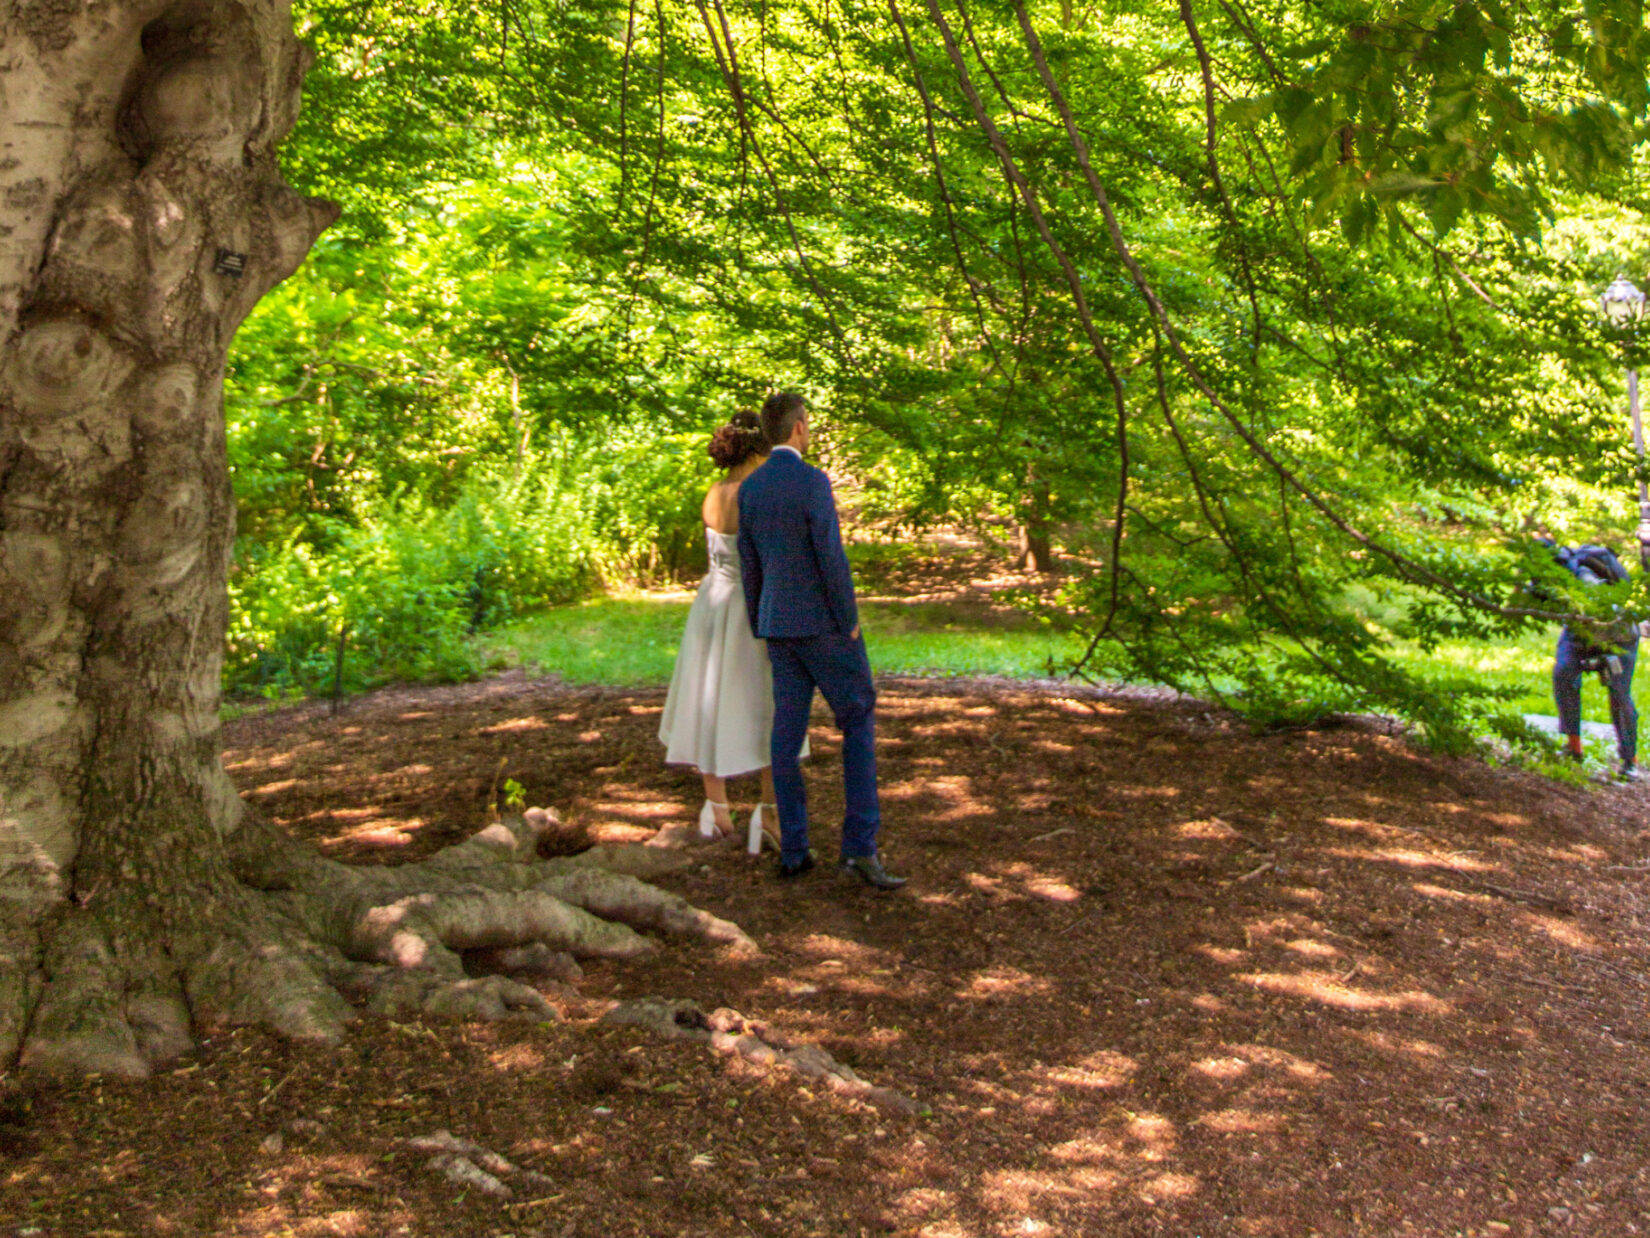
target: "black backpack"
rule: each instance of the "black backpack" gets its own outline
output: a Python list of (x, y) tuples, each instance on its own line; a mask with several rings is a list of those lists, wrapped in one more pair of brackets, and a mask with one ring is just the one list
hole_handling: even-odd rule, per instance
[(1558, 562), (1585, 584), (1613, 584), (1625, 582), (1629, 579), (1627, 571), (1611, 548), (1599, 545), (1588, 544), (1575, 547), (1561, 547), (1554, 552)]

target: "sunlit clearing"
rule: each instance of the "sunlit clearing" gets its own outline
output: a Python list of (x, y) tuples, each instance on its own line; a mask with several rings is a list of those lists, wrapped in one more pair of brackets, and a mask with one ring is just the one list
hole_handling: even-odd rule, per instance
[(1167, 1199), (1183, 1199), (1195, 1194), (1198, 1188), (1198, 1180), (1194, 1175), (1168, 1172), (1157, 1175), (1144, 1184), (1137, 1192), (1144, 1202), (1153, 1203)]
[(1528, 926), (1562, 945), (1589, 953), (1597, 952), (1602, 948), (1597, 940), (1571, 923), (1553, 916), (1532, 912), (1523, 912), (1519, 918)]
[(1383, 837), (1400, 831), (1396, 827), (1364, 819), (1327, 816), (1322, 819), (1323, 823), (1334, 828), (1375, 837)]
[(1320, 941), (1309, 939), (1297, 939), (1284, 943), (1284, 948), (1293, 952), (1311, 957), (1326, 958), (1340, 957), (1342, 953), (1338, 948)]
[(503, 721), (478, 730), (477, 735), (487, 736), (501, 733), (546, 730), (550, 729), (549, 724), (536, 716), (525, 716)]
[(1235, 1107), (1214, 1112), (1197, 1119), (1197, 1125), (1225, 1134), (1255, 1134), (1274, 1133), (1283, 1130), (1287, 1123), (1285, 1115), (1274, 1113), (1262, 1113), (1247, 1108)]
[(1413, 1011), (1440, 1015), (1452, 1012), (1452, 1005), (1430, 994), (1416, 990), (1399, 993), (1381, 994), (1350, 987), (1330, 972), (1302, 972), (1298, 973), (1258, 973), (1239, 975), (1239, 979), (1270, 992), (1307, 999), (1344, 1009), (1365, 1011), (1376, 1010)]
[(1246, 950), (1202, 944), (1193, 948), (1195, 952), (1203, 955), (1219, 963), (1227, 965), (1234, 965), (1242, 961), (1249, 954)]
[(970, 872), (964, 876), (965, 882), (973, 888), (983, 893), (1009, 898), (1019, 897), (1007, 890), (999, 879), (976, 872)]
[(912, 798), (920, 796), (935, 796), (947, 802), (947, 807), (940, 809), (926, 809), (923, 815), (933, 822), (954, 821), (978, 815), (986, 808), (975, 796), (971, 779), (965, 776), (927, 776), (919, 781), (900, 784), (892, 798)]
[(1173, 827), (1173, 833), (1179, 838), (1189, 840), (1229, 841), (1243, 841), (1242, 836), (1228, 824), (1218, 818), (1209, 818), (1184, 822)]
[(545, 1066), (545, 1059), (543, 1053), (535, 1047), (524, 1044), (515, 1044), (494, 1051), (487, 1056), (492, 1065), (502, 1070), (519, 1071), (528, 1071), (537, 1070)]
[(1444, 1050), (1434, 1043), (1420, 1039), (1397, 1036), (1374, 1030), (1346, 1029), (1348, 1035), (1382, 1051), (1440, 1060), (1444, 1058)]
[(304, 815), (299, 819), (308, 821), (327, 820), (342, 822), (352, 821), (378, 824), (384, 821), (380, 807), (375, 804), (361, 807), (351, 808), (326, 808)]
[(1297, 1079), (1310, 1082), (1322, 1082), (1333, 1077), (1332, 1073), (1315, 1062), (1290, 1052), (1270, 1045), (1247, 1043), (1225, 1046), (1232, 1053), (1242, 1057), (1256, 1065), (1283, 1071)]
[[(596, 843), (631, 843), (642, 842), (654, 836), (657, 831), (653, 827), (614, 821), (605, 821), (588, 828), (588, 836)], [(613, 806), (606, 806), (608, 811), (614, 811)]]
[(957, 991), (956, 996), (971, 999), (981, 999), (1011, 995), (1019, 996), (1044, 995), (1052, 993), (1053, 987), (1049, 981), (1011, 967), (999, 967), (980, 972), (976, 972), (967, 985)]
[(1473, 892), (1456, 890), (1423, 882), (1414, 882), (1410, 888), (1417, 893), (1430, 898), (1466, 903), (1478, 903), (1487, 904), (1493, 901), (1490, 895)]
[(1053, 1145), (1047, 1153), (1053, 1158), (1064, 1162), (1080, 1164), (1093, 1164), (1112, 1163), (1122, 1157), (1121, 1149), (1111, 1141), (1101, 1142), (1091, 1137), (1081, 1137)]
[(1124, 709), (1099, 702), (1079, 700), (1072, 698), (1054, 698), (1048, 703), (1066, 712), (1100, 715), (1117, 715), (1127, 713)]
[(1068, 1199), (1108, 1194), (1121, 1185), (1120, 1176), (1111, 1170), (1081, 1166), (1057, 1172), (1038, 1172), (1026, 1170), (1006, 1170), (985, 1175), (982, 1203), (1000, 1212), (1023, 1213), (1033, 1207), (1039, 1200), (1051, 1197)]
[(1207, 1078), (1225, 1083), (1241, 1077), (1251, 1069), (1249, 1062), (1237, 1057), (1210, 1057), (1194, 1062), (1189, 1068), (1191, 1072)]
[(1143, 1113), (1133, 1116), (1126, 1128), (1129, 1135), (1154, 1150), (1171, 1148), (1176, 1142), (1177, 1134), (1174, 1124), (1162, 1115)]
[(1297, 902), (1313, 905), (1317, 905), (1325, 902), (1325, 895), (1323, 891), (1315, 887), (1305, 886), (1280, 887), (1278, 892), (1281, 896)]
[(1058, 902), (1071, 902), (1081, 897), (1081, 892), (1060, 878), (1040, 871), (1023, 862), (1016, 862), (1006, 868), (1005, 875), (1018, 879), (1029, 893)]
[(649, 789), (620, 788), (606, 787), (603, 791), (606, 803), (622, 805), (623, 814), (630, 817), (640, 816), (651, 817), (680, 815), (683, 811), (678, 801), (657, 799), (655, 792)]
[(1161, 785), (1151, 786), (1136, 784), (1113, 783), (1109, 786), (1113, 794), (1127, 798), (1176, 798), (1182, 793), (1178, 787)]
[(1096, 1089), (1114, 1088), (1125, 1084), (1139, 1068), (1135, 1059), (1116, 1051), (1104, 1050), (1085, 1057), (1075, 1064), (1048, 1068), (1042, 1076), (1050, 1082), (1073, 1087)]
[(806, 953), (822, 958), (823, 962), (842, 965), (844, 960), (865, 965), (873, 965), (881, 956), (881, 952), (854, 941), (826, 934), (811, 934), (800, 942), (799, 948)]
[(1602, 848), (1591, 844), (1575, 844), (1567, 847), (1544, 849), (1544, 854), (1550, 858), (1561, 861), (1574, 862), (1585, 864), (1598, 864), (1607, 863), (1610, 859), (1609, 853)]
[(920, 1218), (934, 1212), (950, 1208), (952, 1201), (952, 1192), (933, 1188), (916, 1188), (903, 1191), (894, 1201), (894, 1206), (900, 1211)]
[(1327, 848), (1322, 853), (1338, 858), (1379, 862), (1417, 868), (1442, 868), (1455, 871), (1472, 872), (1492, 871), (1494, 865), (1459, 854), (1441, 855), (1407, 849), (1387, 848), (1377, 849)]
[(1080, 898), (1081, 892), (1067, 883), (1051, 878), (1037, 877), (1026, 881), (1026, 889), (1034, 895), (1059, 902), (1071, 902)]
[(413, 841), (413, 833), (426, 824), (421, 818), (408, 821), (392, 823), (371, 822), (322, 839), (322, 845), (329, 846), (349, 843), (396, 847), (407, 845)]

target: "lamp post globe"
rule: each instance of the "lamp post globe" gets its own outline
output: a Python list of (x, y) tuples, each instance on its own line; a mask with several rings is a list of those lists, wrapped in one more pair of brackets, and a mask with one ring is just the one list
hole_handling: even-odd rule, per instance
[[(1626, 372), (1627, 394), (1634, 446), (1639, 460), (1638, 498), (1639, 502), (1639, 519), (1637, 531), (1641, 563), (1650, 571), (1650, 489), (1645, 481), (1646, 453), (1640, 408), (1637, 370), (1629, 367)], [(1601, 311), (1611, 326), (1622, 329), (1634, 326), (1643, 317), (1646, 306), (1646, 295), (1624, 276), (1619, 273), (1601, 295), (1599, 301)]]
[(1600, 296), (1600, 308), (1605, 317), (1612, 325), (1626, 326), (1636, 321), (1644, 315), (1647, 296), (1623, 275), (1618, 274), (1612, 282)]

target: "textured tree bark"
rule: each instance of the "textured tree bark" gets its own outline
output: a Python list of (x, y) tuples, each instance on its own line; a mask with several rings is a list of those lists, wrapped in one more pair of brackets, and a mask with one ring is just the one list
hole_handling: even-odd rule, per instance
[(1043, 573), (1052, 572), (1055, 567), (1051, 546), (1049, 522), (1047, 514), (1051, 499), (1049, 484), (1038, 478), (1034, 469), (1028, 469), (1026, 478), (1027, 490), (1022, 497), (1021, 505), (1024, 521), (1017, 528), (1016, 556), (1013, 562), (1015, 569)]
[[(546, 1012), (542, 997), (509, 981), (466, 979), (458, 952), (540, 942), (586, 954), (646, 949), (646, 940), (532, 886), (561, 879), (522, 850), (531, 825), (393, 877), (364, 875), (303, 855), (247, 817), (219, 759), (219, 679), (234, 521), (222, 411), (223, 366), (231, 336), (261, 295), (294, 271), (337, 208), (296, 194), (279, 175), (274, 148), (295, 120), (306, 53), (293, 37), (287, 0), (17, 0), (0, 11), (0, 878), (0, 1064), (138, 1074), (188, 1048), (195, 1032), (225, 1022), (262, 1022), (296, 1036), (335, 1038), (351, 1011), (337, 990), (374, 988), (392, 1007), (490, 1014)], [(739, 932), (639, 883), (601, 913), (655, 923), (664, 905), (678, 913), (666, 926), (748, 946)]]

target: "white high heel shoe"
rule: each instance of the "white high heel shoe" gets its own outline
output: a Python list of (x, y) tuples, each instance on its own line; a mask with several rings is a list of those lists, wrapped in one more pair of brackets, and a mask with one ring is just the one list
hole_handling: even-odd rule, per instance
[[(732, 813), (727, 804), (711, 801), (707, 799), (704, 803), (699, 818), (698, 829), (701, 840), (714, 841), (726, 838), (731, 831)], [(715, 809), (727, 810), (730, 823), (730, 831), (723, 831), (716, 822)]]
[[(747, 837), (747, 852), (751, 855), (759, 855), (763, 847), (765, 837), (774, 850), (778, 850), (777, 831), (777, 806), (760, 802), (753, 812), (748, 826)], [(772, 814), (775, 819), (771, 827), (765, 826), (764, 815), (767, 810), (772, 810)]]

